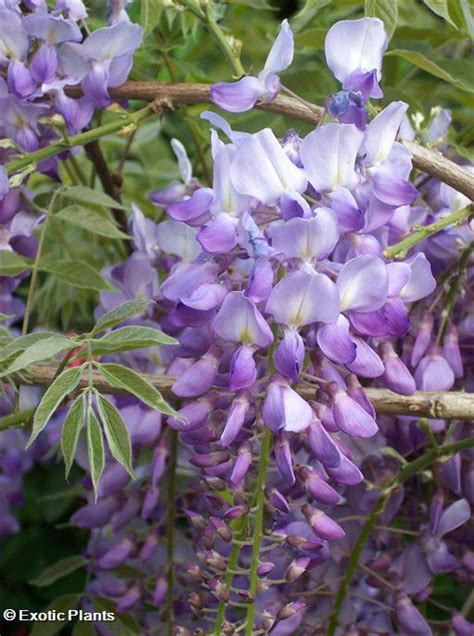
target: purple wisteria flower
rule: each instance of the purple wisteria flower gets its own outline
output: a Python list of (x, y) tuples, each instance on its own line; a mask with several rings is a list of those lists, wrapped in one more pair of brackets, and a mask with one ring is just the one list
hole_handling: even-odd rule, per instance
[(281, 23), (281, 29), (268, 55), (263, 70), (256, 76), (246, 76), (233, 83), (216, 83), (211, 88), (211, 100), (217, 105), (230, 112), (242, 112), (251, 109), (259, 99), (266, 103), (274, 100), (280, 92), (280, 80), (278, 74), (287, 69), (293, 60), (294, 46), (292, 29), (286, 19)]

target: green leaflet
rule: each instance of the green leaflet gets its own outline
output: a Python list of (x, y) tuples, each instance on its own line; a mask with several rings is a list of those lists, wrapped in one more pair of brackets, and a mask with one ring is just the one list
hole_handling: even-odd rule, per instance
[(100, 373), (112, 386), (125, 389), (137, 397), (146, 404), (162, 413), (175, 417), (179, 417), (179, 414), (170, 406), (165, 401), (158, 390), (136, 372), (121, 365), (110, 363), (98, 365)]
[(134, 299), (123, 303), (102, 315), (96, 323), (91, 333), (94, 334), (98, 333), (116, 325), (136, 315), (144, 312), (148, 308), (152, 301), (147, 299)]
[(132, 478), (134, 478), (133, 469), (131, 463), (131, 444), (128, 430), (120, 414), (113, 404), (101, 395), (97, 395), (97, 405), (110, 451), (113, 457), (125, 468)]
[(41, 266), (40, 269), (49, 273), (55, 276), (61, 280), (75, 287), (86, 289), (92, 289), (98, 291), (105, 291), (113, 289), (91, 265), (81, 260), (73, 260), (61, 259)]
[(75, 571), (84, 565), (86, 561), (83, 556), (75, 556), (67, 557), (58, 561), (44, 570), (39, 576), (28, 582), (32, 585), (39, 587), (44, 587), (49, 585), (63, 577)]
[(78, 367), (69, 369), (61, 373), (49, 387), (36, 410), (33, 421), (33, 427), (30, 439), (28, 442), (27, 447), (35, 440), (38, 435), (44, 428), (55, 411), (66, 396), (78, 386), (82, 373), (82, 368)]
[(78, 346), (78, 342), (64, 336), (59, 335), (55, 335), (44, 339), (41, 339), (28, 347), (0, 374), (1, 377), (15, 373), (35, 363), (53, 358), (57, 354), (74, 348)]
[(102, 432), (100, 425), (91, 407), (90, 409), (89, 407), (87, 415), (87, 442), (89, 466), (90, 473), (96, 497), (97, 498), (98, 483), (103, 472), (105, 463), (104, 448)]
[(67, 415), (62, 428), (61, 439), (61, 448), (65, 463), (65, 473), (67, 479), (75, 456), (79, 435), (84, 422), (85, 408), (84, 399), (84, 395), (77, 397), (72, 405)]

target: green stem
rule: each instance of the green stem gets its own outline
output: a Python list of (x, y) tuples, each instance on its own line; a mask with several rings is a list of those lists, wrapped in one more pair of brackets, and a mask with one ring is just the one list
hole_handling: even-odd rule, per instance
[(469, 437), (456, 442), (434, 448), (403, 467), (397, 477), (389, 481), (381, 490), (380, 496), (371, 512), (368, 516), (362, 528), (345, 569), (345, 574), (337, 593), (326, 636), (334, 636), (338, 625), (338, 619), (341, 608), (358, 565), (359, 559), (369, 536), (376, 525), (379, 516), (383, 511), (387, 502), (395, 490), (411, 477), (419, 473), (429, 466), (438, 459), (445, 456), (451, 456), (463, 450), (474, 447), (474, 437)]
[(233, 69), (235, 75), (239, 78), (245, 75), (245, 71), (240, 61), (238, 54), (231, 45), (220, 27), (212, 16), (210, 12), (213, 8), (208, 5), (203, 10), (199, 4), (194, 0), (180, 0), (180, 4), (194, 14), (197, 18), (201, 20), (208, 30), (215, 38), (219, 47)]
[(177, 458), (178, 440), (178, 433), (174, 430), (169, 428), (169, 463), (167, 471), (168, 476), (167, 497), (167, 515), (166, 538), (167, 560), (167, 607), (166, 611), (167, 631), (168, 636), (172, 636), (174, 627), (174, 614), (173, 610), (174, 590), (174, 545), (175, 507)]
[(240, 61), (239, 57), (230, 44), (219, 26), (214, 19), (210, 18), (208, 12), (207, 14), (205, 24), (216, 40), (223, 53), (232, 67), (235, 75), (239, 78), (245, 75), (245, 71)]
[(37, 250), (32, 268), (32, 273), (26, 303), (24, 316), (22, 326), (22, 336), (26, 335), (28, 331), (29, 321), (31, 314), (33, 303), (33, 299), (39, 270), (39, 266), (41, 258), (47, 229), (53, 208), (60, 189), (58, 189), (53, 194), (40, 233)]
[(259, 466), (256, 487), (256, 505), (255, 522), (252, 552), (252, 560), (250, 565), (249, 592), (251, 598), (253, 599), (247, 610), (245, 635), (252, 636), (253, 632), (253, 627), (256, 610), (255, 597), (257, 589), (258, 579), (258, 569), (261, 545), (263, 537), (263, 522), (265, 497), (264, 490), (268, 465), (270, 457), (272, 442), (272, 433), (269, 428), (265, 426), (264, 428), (259, 459)]
[[(225, 586), (227, 590), (230, 590), (233, 578), (233, 573), (238, 565), (241, 548), (241, 545), (237, 542), (234, 542), (229, 556), (227, 570), (225, 576)], [(218, 607), (215, 622), (214, 636), (221, 636), (222, 632), (222, 626), (225, 616), (226, 603), (224, 601), (220, 601)], [(238, 527), (234, 526), (235, 538), (238, 541), (244, 540), (246, 535), (247, 522), (247, 518), (245, 517), (238, 520), (240, 523)]]
[(464, 249), (459, 260), (457, 268), (457, 272), (450, 283), (449, 288), (441, 315), (441, 323), (437, 338), (437, 343), (442, 344), (449, 321), (450, 316), (461, 288), (462, 283), (466, 274), (470, 258), (474, 249), (474, 241)]
[(14, 413), (5, 417), (0, 420), (0, 431), (8, 430), (9, 428), (20, 427), (29, 422), (35, 411), (36, 407), (19, 412)]
[(468, 207), (447, 216), (429, 225), (417, 228), (416, 231), (398, 243), (389, 247), (385, 250), (384, 254), (387, 259), (399, 258), (404, 258), (409, 249), (419, 242), (432, 235), (437, 233), (448, 226), (460, 223), (472, 214), (470, 207)]
[(144, 108), (131, 114), (118, 118), (111, 122), (68, 138), (68, 141), (62, 140), (58, 141), (9, 163), (4, 166), (9, 175), (18, 172), (31, 165), (58, 154), (75, 146), (82, 146), (90, 142), (123, 129), (137, 124), (150, 114), (150, 104)]

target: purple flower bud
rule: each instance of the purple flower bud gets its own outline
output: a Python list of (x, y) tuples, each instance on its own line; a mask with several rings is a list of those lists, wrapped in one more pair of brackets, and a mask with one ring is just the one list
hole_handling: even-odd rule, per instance
[(412, 603), (406, 594), (400, 594), (397, 599), (396, 608), (396, 616), (397, 622), (402, 631), (409, 633), (415, 633), (419, 636), (432, 636), (432, 631), (428, 624), (422, 615)]
[(203, 468), (213, 467), (228, 461), (229, 457), (229, 453), (225, 451), (214, 451), (216, 452), (208, 453), (198, 454), (191, 456), (189, 460), (191, 464), (198, 467)]
[(209, 391), (213, 384), (216, 376), (220, 356), (217, 349), (211, 349), (208, 353), (195, 363), (178, 378), (177, 378), (172, 387), (172, 391), (179, 397), (198, 397)]
[(130, 477), (126, 470), (118, 463), (115, 462), (107, 467), (102, 476), (99, 483), (98, 492), (99, 497), (107, 497), (123, 490), (130, 480)]
[(268, 574), (274, 569), (275, 565), (275, 563), (270, 561), (261, 561), (258, 566), (257, 572), (260, 577), (266, 576)]
[(211, 579), (208, 583), (210, 589), (219, 601), (227, 603), (230, 599), (230, 594), (225, 585), (221, 580), (215, 579)]
[(111, 570), (116, 568), (123, 564), (130, 556), (134, 547), (134, 542), (129, 536), (114, 545), (101, 556), (97, 563), (100, 568), (104, 570)]
[(201, 426), (209, 414), (214, 403), (214, 400), (206, 397), (187, 404), (178, 411), (182, 419), (170, 417), (167, 421), (168, 425), (175, 430), (184, 431), (194, 430)]
[(158, 503), (159, 495), (159, 489), (153, 486), (151, 486), (147, 491), (143, 501), (141, 512), (142, 519), (148, 519), (152, 515), (155, 510)]
[(293, 485), (295, 482), (295, 476), (293, 470), (293, 465), (291, 451), (287, 435), (283, 431), (275, 438), (274, 449), (275, 459), (279, 471), (282, 477), (289, 485)]
[(333, 467), (325, 466), (325, 470), (327, 473), (336, 483), (346, 485), (356, 485), (364, 480), (364, 476), (357, 466), (355, 466), (348, 458), (341, 454), (341, 464), (337, 467)]
[(287, 582), (291, 583), (293, 582), (305, 573), (311, 560), (310, 558), (306, 557), (301, 557), (294, 560), (289, 566), (285, 574), (285, 578)]
[(414, 393), (416, 389), (415, 380), (405, 365), (396, 353), (391, 343), (385, 342), (380, 344), (379, 348), (385, 368), (383, 378), (388, 388), (399, 394), (410, 395)]
[(302, 508), (303, 515), (305, 516), (316, 535), (326, 540), (338, 540), (344, 537), (345, 533), (341, 526), (321, 511), (316, 509), (308, 504), (304, 504)]
[(341, 496), (328, 484), (324, 480), (320, 474), (315, 470), (307, 466), (299, 466), (297, 472), (297, 473), (309, 494), (318, 502), (329, 505), (337, 505), (341, 500)]
[(451, 623), (452, 628), (456, 636), (472, 636), (474, 633), (474, 624), (466, 620), (463, 615), (458, 612), (456, 612), (453, 617)]
[(306, 430), (306, 437), (314, 456), (326, 467), (332, 467), (334, 468), (340, 465), (341, 461), (341, 453), (338, 447), (324, 427), (317, 418), (314, 418), (311, 424)]
[(163, 577), (158, 577), (153, 593), (153, 601), (154, 605), (158, 607), (162, 605), (166, 597), (167, 587), (167, 580)]
[(147, 538), (140, 551), (139, 556), (139, 560), (141, 564), (145, 564), (153, 555), (158, 545), (158, 538), (154, 533)]
[(455, 381), (455, 377), (451, 367), (443, 356), (439, 347), (434, 344), (429, 350), (427, 355), (421, 360), (415, 372), (415, 379), (418, 390), (437, 390), (446, 391), (451, 389)]
[(266, 487), (265, 491), (267, 499), (271, 506), (272, 506), (279, 511), (285, 514), (289, 512), (290, 510), (288, 503), (284, 496), (274, 487)]
[(133, 584), (126, 593), (125, 595), (118, 599), (117, 608), (117, 612), (121, 613), (125, 613), (130, 611), (137, 605), (141, 598), (141, 589), (138, 583), (133, 583)]
[(248, 505), (244, 504), (242, 505), (238, 505), (230, 507), (225, 513), (224, 517), (228, 519), (235, 519), (243, 517), (247, 515), (249, 511)]
[(305, 609), (305, 603), (302, 601), (294, 601), (287, 604), (278, 612), (277, 617), (279, 621), (284, 620), (292, 617), (301, 612)]
[(249, 401), (250, 395), (246, 392), (242, 390), (233, 401), (227, 417), (226, 423), (221, 437), (220, 442), (223, 447), (228, 447), (235, 439), (239, 433), (244, 423), (244, 420), (250, 404)]
[(433, 314), (426, 312), (424, 314), (416, 332), (416, 336), (411, 357), (411, 366), (416, 367), (428, 348), (431, 340), (431, 335), (433, 327)]
[(366, 393), (362, 387), (357, 377), (353, 374), (349, 374), (345, 379), (346, 380), (347, 390), (348, 395), (358, 403), (371, 417), (375, 419), (375, 410), (372, 404), (368, 398)]
[(106, 525), (120, 506), (118, 499), (114, 498), (106, 498), (108, 499), (103, 499), (94, 504), (89, 504), (81, 508), (72, 515), (71, 519), (71, 523), (80, 527), (89, 529), (100, 528)]
[(232, 532), (224, 521), (214, 516), (210, 516), (210, 520), (220, 538), (226, 542), (230, 542), (232, 539)]
[(297, 382), (299, 378), (299, 374), (302, 368), (305, 354), (305, 349), (303, 340), (296, 330), (290, 329), (285, 334), (284, 338), (279, 344), (274, 354), (274, 362), (276, 370), (283, 376), (287, 378), (293, 382)]
[(444, 338), (443, 349), (444, 356), (450, 365), (456, 378), (461, 378), (463, 375), (463, 363), (459, 347), (457, 330), (456, 326), (452, 325), (448, 328)]
[(114, 532), (118, 532), (130, 522), (136, 515), (139, 509), (140, 505), (140, 499), (138, 493), (132, 493), (128, 498), (124, 506), (119, 510), (114, 519), (113, 528)]
[(252, 349), (245, 345), (241, 345), (233, 355), (230, 364), (230, 372), (229, 387), (231, 391), (237, 391), (241, 389), (245, 389), (250, 387), (254, 384), (257, 374), (255, 362)]
[(332, 400), (334, 417), (336, 423), (339, 429), (349, 435), (362, 438), (371, 437), (378, 432), (377, 424), (371, 416), (354, 400), (345, 393), (339, 389), (335, 383), (332, 383), (325, 388)]
[(230, 479), (231, 483), (235, 486), (238, 486), (245, 477), (252, 463), (252, 446), (248, 441), (244, 441), (239, 448), (237, 457)]

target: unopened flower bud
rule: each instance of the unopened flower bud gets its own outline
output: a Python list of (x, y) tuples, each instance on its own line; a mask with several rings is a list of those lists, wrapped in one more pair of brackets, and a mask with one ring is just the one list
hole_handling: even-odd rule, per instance
[(307, 557), (301, 557), (293, 561), (288, 568), (285, 574), (285, 580), (290, 583), (298, 579), (301, 575), (305, 573), (309, 564), (311, 559)]

